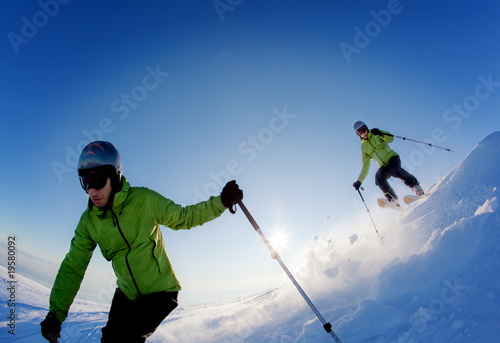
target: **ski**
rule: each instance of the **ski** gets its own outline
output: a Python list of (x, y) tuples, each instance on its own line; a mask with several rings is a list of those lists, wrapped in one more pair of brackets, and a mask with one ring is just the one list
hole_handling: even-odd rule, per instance
[(428, 193), (423, 194), (418, 196), (414, 195), (405, 195), (403, 201), (407, 204), (409, 204), (416, 201), (420, 199), (427, 198), (430, 194)]
[(401, 212), (404, 210), (399, 206), (397, 206), (392, 203), (386, 199), (384, 198), (379, 198), (378, 201), (378, 205), (383, 208), (388, 208), (396, 210)]

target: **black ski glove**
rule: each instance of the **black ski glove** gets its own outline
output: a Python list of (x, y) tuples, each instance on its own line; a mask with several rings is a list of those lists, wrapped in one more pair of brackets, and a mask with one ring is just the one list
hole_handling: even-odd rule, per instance
[(381, 136), (385, 135), (377, 128), (374, 128), (369, 131), (374, 135)]
[(354, 187), (356, 191), (359, 190), (360, 187), (362, 183), (358, 180), (353, 183), (353, 187)]
[(61, 324), (57, 318), (55, 312), (49, 312), (47, 315), (45, 320), (41, 322), (41, 330), (42, 336), (46, 339), (51, 343), (56, 343), (59, 341), (56, 339), (60, 338)]
[(229, 208), (230, 212), (234, 214), (235, 210), (234, 211), (233, 206), (243, 199), (243, 191), (239, 189), (239, 186), (237, 185), (235, 180), (232, 180), (227, 183), (224, 187), (220, 195), (221, 196), (221, 200), (223, 204), (226, 208)]

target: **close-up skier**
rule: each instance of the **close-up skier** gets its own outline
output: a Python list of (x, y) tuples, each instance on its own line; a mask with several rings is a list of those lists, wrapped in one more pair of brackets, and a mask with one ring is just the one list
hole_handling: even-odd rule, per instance
[(89, 196), (88, 208), (83, 212), (72, 239), (69, 251), (62, 262), (51, 291), (49, 313), (41, 324), (42, 335), (50, 342), (57, 342), (61, 331), (61, 325), (67, 317), (71, 305), (77, 293), (94, 250), (98, 244), (105, 259), (112, 262), (118, 285), (112, 301), (107, 324), (102, 330), (102, 342), (144, 342), (178, 304), (177, 297), (181, 288), (166, 252), (160, 225), (176, 230), (187, 229), (203, 224), (218, 217), (228, 208), (231, 208), (243, 198), (243, 193), (235, 181), (228, 182), (219, 196), (212, 196), (206, 201), (184, 207), (147, 188), (131, 186), (127, 179), (122, 175), (122, 165), (119, 153), (110, 142), (97, 141), (89, 144), (83, 149), (78, 162), (78, 173), (82, 188)]

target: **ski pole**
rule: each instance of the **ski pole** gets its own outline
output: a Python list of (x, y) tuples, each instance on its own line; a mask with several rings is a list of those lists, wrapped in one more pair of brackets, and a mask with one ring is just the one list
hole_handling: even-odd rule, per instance
[(271, 258), (276, 259), (295, 286), (308, 304), (321, 322), (326, 332), (330, 334), (336, 343), (341, 343), (341, 342), (332, 329), (332, 325), (325, 320), (302, 289), (288, 269), (281, 259), (281, 258), (272, 246), (266, 237), (261, 231), (259, 226), (241, 200), (238, 204), (244, 213), (251, 224), (258, 233), (268, 248), (271, 252)]
[(404, 140), (406, 140), (422, 144), (428, 145), (428, 146), (437, 148), (445, 150), (449, 152), (455, 152), (450, 149), (451, 148), (446, 148), (434, 145), (433, 144), (408, 138), (395, 135), (384, 133), (384, 135), (386, 135), (390, 136)]
[[(376, 232), (379, 237), (381, 237), (380, 236), (374, 221), (371, 215), (367, 205), (362, 195), (360, 190), (359, 189), (357, 190), (365, 206), (370, 218), (372, 222)], [(360, 188), (361, 190), (365, 190), (361, 187)]]

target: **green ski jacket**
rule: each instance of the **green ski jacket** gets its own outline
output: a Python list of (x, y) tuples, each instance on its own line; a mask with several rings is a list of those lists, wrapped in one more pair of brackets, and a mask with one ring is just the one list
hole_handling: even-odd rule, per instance
[(177, 291), (181, 289), (165, 249), (160, 224), (175, 230), (188, 229), (200, 225), (219, 217), (225, 210), (219, 195), (194, 205), (183, 207), (149, 189), (140, 187), (131, 187), (128, 181), (122, 176), (123, 186), (115, 195), (112, 207), (106, 211), (90, 206), (82, 215), (78, 224), (68, 252), (61, 264), (50, 295), (50, 311), (55, 312), (60, 323), (66, 319), (70, 307), (79, 289), (95, 247), (99, 245), (102, 255), (111, 262), (117, 279), (117, 285), (129, 299), (136, 300), (139, 296), (162, 291)]
[(390, 148), (388, 144), (394, 141), (394, 138), (389, 132), (380, 130), (382, 132), (390, 135), (385, 135), (381, 137), (368, 132), (367, 139), (360, 138), (362, 142), (361, 149), (362, 168), (358, 178), (359, 182), (363, 182), (368, 174), (370, 168), (370, 164), (372, 157), (376, 163), (379, 168), (384, 166), (388, 164), (389, 160), (393, 157), (399, 155)]

